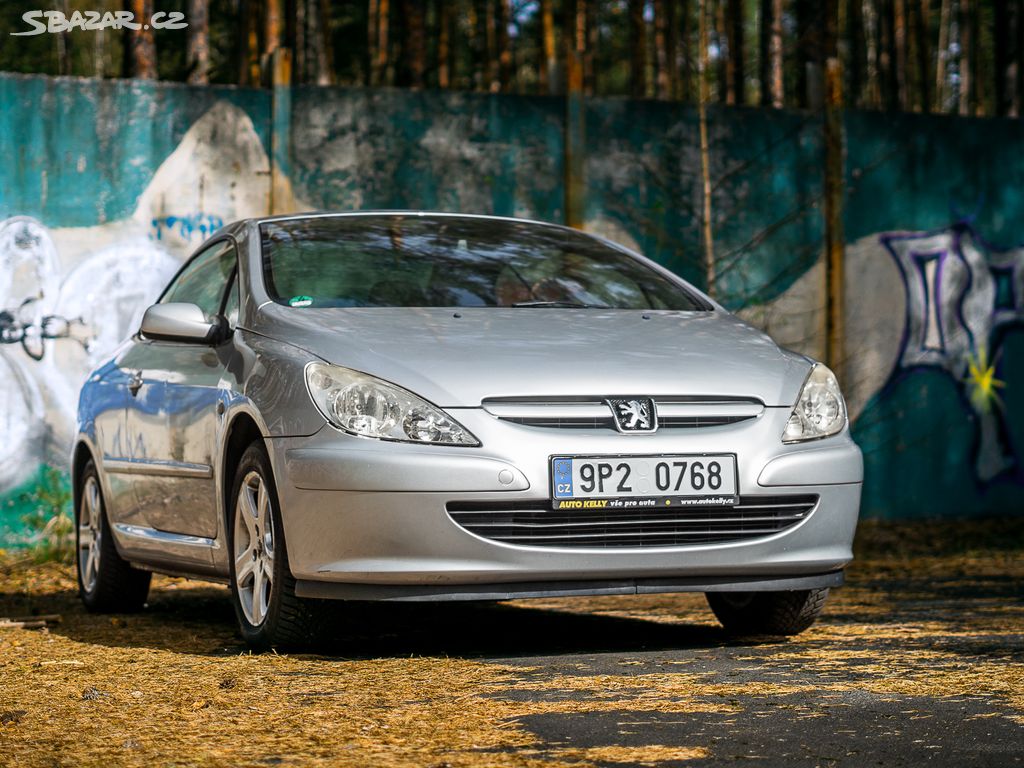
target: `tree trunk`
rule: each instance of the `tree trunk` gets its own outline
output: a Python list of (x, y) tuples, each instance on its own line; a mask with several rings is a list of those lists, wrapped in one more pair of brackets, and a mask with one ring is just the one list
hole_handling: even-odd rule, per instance
[(679, 68), (677, 78), (677, 98), (687, 102), (692, 101), (692, 93), (691, 84), (694, 67), (693, 63), (691, 37), (692, 32), (691, 23), (692, 9), (691, 0), (681, 0), (679, 12)]
[(647, 56), (646, 23), (644, 17), (645, 0), (628, 0), (629, 20), (630, 66), (630, 89), (632, 98), (646, 98), (646, 68)]
[(676, 70), (674, 34), (675, 28), (674, 0), (655, 0), (653, 7), (654, 12), (655, 36), (656, 97), (665, 100), (673, 98), (675, 93), (675, 76)]
[(379, 0), (368, 0), (367, 19), (367, 50), (366, 85), (373, 87), (379, 84), (377, 40), (378, 36), (379, 16)]
[(251, 86), (258, 85), (260, 80), (259, 71), (259, 50), (258, 13), (256, 0), (241, 0), (241, 17), (242, 37), (240, 41), (238, 63), (239, 83), (244, 86)]
[(763, 108), (771, 103), (771, 63), (770, 59), (772, 27), (773, 0), (760, 0), (759, 7), (758, 48), (758, 69), (759, 103)]
[(867, 48), (866, 43), (862, 0), (845, 0), (847, 4), (846, 18), (847, 26), (846, 33), (849, 51), (847, 67), (848, 94), (844, 100), (846, 104), (856, 106), (861, 104), (864, 82), (864, 75), (867, 68), (865, 52)]
[(309, 23), (309, 13), (316, 10), (316, 0), (293, 0), (294, 6), (294, 44), (292, 60), (292, 79), (293, 83), (301, 84), (309, 81), (311, 73), (315, 70), (315, 66), (311, 62), (310, 54), (314, 48), (309, 38), (309, 32), (311, 28), (315, 30), (318, 25)]
[(1014, 117), (1024, 115), (1024, 0), (1015, 0), (1016, 32), (1015, 86)]
[(771, 103), (774, 108), (781, 109), (784, 105), (785, 88), (784, 83), (783, 8), (783, 0), (772, 0), (773, 5), (770, 50), (771, 65)]
[(597, 78), (598, 72), (596, 64), (596, 53), (600, 48), (600, 28), (598, 22), (598, 3), (587, 0), (585, 4), (586, 46), (583, 56), (584, 74), (584, 90), (586, 96), (593, 96), (597, 90)]
[(131, 10), (143, 26), (131, 32), (132, 76), (139, 79), (147, 79), (154, 80), (158, 78), (155, 41), (152, 27), (146, 29), (153, 12), (153, 0), (131, 0)]
[(539, 67), (539, 79), (542, 92), (553, 94), (558, 92), (557, 62), (553, 0), (540, 0), (540, 9), (541, 51), (543, 59)]
[(936, 58), (934, 106), (935, 111), (940, 112), (945, 111), (947, 100), (949, 41), (951, 17), (951, 0), (941, 0), (938, 46)]
[[(68, 76), (72, 74), (72, 61), (71, 57), (72, 47), (72, 40), (69, 32), (59, 32), (56, 37), (58, 73), (63, 76)], [(65, 17), (69, 17), (71, 14), (67, 0), (63, 0), (59, 5)]]
[(862, 0), (862, 6), (866, 55), (865, 85), (862, 106), (875, 109), (880, 108), (882, 103), (880, 80), (880, 52), (881, 48), (880, 33), (880, 18), (875, 0)]
[(729, 91), (731, 83), (729, 73), (731, 54), (728, 47), (728, 39), (726, 19), (726, 4), (729, 0), (714, 0), (714, 13), (713, 20), (715, 45), (719, 53), (717, 61), (717, 97), (720, 102), (735, 103), (735, 95)]
[(879, 36), (880, 40), (879, 51), (879, 73), (881, 84), (881, 101), (885, 109), (892, 110), (898, 109), (900, 104), (897, 71), (897, 61), (894, 7), (894, 0), (881, 0), (879, 18)]
[[(482, 23), (478, 10), (479, 0), (466, 0), (464, 7), (467, 17), (464, 26), (466, 33), (467, 43), (469, 54), (468, 87), (473, 90), (481, 90), (483, 86), (484, 54), (482, 40), (486, 38), (482, 31)], [(456, 22), (456, 30), (461, 26)]]
[(915, 62), (915, 83), (917, 92), (914, 101), (916, 108), (925, 113), (929, 112), (931, 108), (930, 83), (931, 76), (930, 69), (930, 52), (928, 16), (930, 8), (929, 0), (907, 0), (910, 4), (910, 14)]
[(727, 64), (729, 103), (736, 104), (742, 104), (746, 103), (745, 92), (745, 57), (743, 11), (743, 5), (742, 0), (728, 0), (726, 28), (728, 51), (728, 60)]
[(667, 31), (666, 15), (665, 11), (666, 5), (666, 0), (654, 0), (653, 7), (655, 32), (654, 36), (655, 82), (655, 98), (664, 100), (668, 98), (669, 87), (668, 82), (668, 65), (666, 45)]
[(982, 63), (984, 50), (984, 42), (981, 35), (980, 22), (981, 3), (974, 0), (970, 5), (969, 23), (971, 39), (969, 65), (971, 70), (970, 85), (970, 114), (975, 117), (984, 115), (985, 100), (984, 95), (985, 81), (983, 77)]
[(958, 109), (960, 115), (969, 115), (973, 113), (974, 99), (973, 69), (972, 65), (974, 40), (971, 27), (971, 0), (958, 0), (958, 19), (959, 51), (958, 72), (959, 76)]
[(583, 102), (583, 54), (587, 46), (586, 33), (587, 22), (585, 4), (579, 0), (567, 0), (563, 5), (563, 23), (566, 70), (565, 78), (566, 84), (564, 150), (564, 201), (566, 225), (580, 229), (584, 228), (586, 203), (585, 168), (585, 124)]
[(899, 108), (905, 111), (910, 111), (910, 102), (907, 72), (908, 68), (907, 41), (907, 24), (906, 3), (914, 0), (893, 0), (894, 11), (893, 15), (894, 23), (893, 29), (895, 57), (895, 71), (898, 93), (898, 100)]
[(425, 27), (424, 10), (421, 0), (403, 0), (402, 5), (405, 56), (407, 72), (407, 81), (410, 88), (417, 90), (423, 89), (425, 83), (426, 61)]
[(679, 22), (677, 18), (677, 0), (666, 0), (665, 5), (666, 34), (665, 45), (668, 88), (668, 99), (678, 99), (679, 66), (678, 62), (679, 52)]
[(451, 63), (451, 18), (450, 3), (446, 0), (438, 0), (438, 23), (439, 27), (437, 56), (438, 60), (438, 86), (443, 89), (450, 88), (452, 76)]
[(373, 78), (375, 86), (387, 85), (387, 77), (390, 66), (390, 45), (389, 34), (390, 0), (377, 0), (375, 51), (376, 59)]
[(994, 103), (996, 115), (1004, 116), (1009, 113), (1011, 104), (1010, 91), (1008, 85), (1011, 56), (1010, 51), (1010, 42), (1011, 24), (1008, 0), (993, 0), (994, 20)]
[(93, 49), (93, 76), (97, 78), (101, 78), (105, 76), (106, 69), (105, 65), (107, 46), (106, 47), (107, 35), (106, 31), (101, 29), (96, 32)]
[(209, 28), (208, 7), (208, 0), (189, 0), (188, 7), (188, 33), (187, 46), (188, 68), (187, 83), (192, 84), (207, 84), (209, 80), (209, 60), (208, 37)]
[(716, 267), (714, 257), (712, 218), (712, 188), (710, 172), (710, 154), (707, 115), (707, 106), (709, 99), (708, 69), (709, 69), (708, 0), (698, 0), (699, 26), (698, 109), (702, 188), (702, 220), (703, 262), (706, 286), (705, 291), (713, 298), (716, 294)]
[(510, 16), (511, 10), (509, 6), (510, 0), (497, 0), (498, 4), (497, 25), (497, 43), (500, 89), (504, 92), (509, 91), (513, 77), (513, 57), (509, 32)]
[(797, 38), (797, 97), (799, 105), (805, 108), (820, 105), (822, 92), (822, 53), (823, 23), (822, 0), (797, 0), (796, 4)]
[(284, 19), (283, 0), (265, 0), (265, 9), (264, 46), (263, 53), (265, 62), (269, 62), (270, 57), (276, 49), (281, 46)]
[(484, 17), (485, 23), (484, 36), (486, 48), (485, 60), (486, 64), (486, 70), (485, 89), (491, 92), (498, 92), (500, 88), (500, 72), (497, 36), (497, 16), (495, 2), (502, 2), (502, 0), (484, 0)]
[(307, 32), (307, 38), (312, 46), (311, 56), (315, 72), (315, 84), (323, 86), (335, 84), (333, 46), (331, 28), (331, 0), (307, 0), (308, 4), (307, 17), (315, 27)]

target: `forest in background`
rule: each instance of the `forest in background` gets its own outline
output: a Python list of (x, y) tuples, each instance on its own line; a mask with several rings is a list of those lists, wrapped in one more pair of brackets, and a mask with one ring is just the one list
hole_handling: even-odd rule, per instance
[(39, 7), (38, 0), (6, 0), (0, 20), (0, 70), (95, 77), (125, 77), (259, 86), (269, 83), (269, 62), (274, 50), (283, 46), (292, 52), (292, 82), (331, 85), (451, 89), (496, 93), (563, 94), (576, 58), (583, 94), (698, 102), (703, 71), (708, 100), (729, 104), (795, 108), (817, 108), (823, 101), (825, 61), (839, 60), (846, 107), (984, 116), (1017, 116), (1024, 107), (1024, 0), (361, 0), (59, 0), (51, 6), (70, 18), (76, 11), (132, 10), (141, 19), (159, 10), (184, 12), (188, 29), (76, 31), (15, 38), (10, 33), (27, 29), (21, 14)]

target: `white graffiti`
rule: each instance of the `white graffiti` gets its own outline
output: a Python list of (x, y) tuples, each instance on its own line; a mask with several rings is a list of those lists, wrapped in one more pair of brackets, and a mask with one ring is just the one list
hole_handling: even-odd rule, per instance
[(155, 299), (180, 265), (179, 260), (145, 237), (133, 238), (83, 254), (79, 263), (62, 278), (60, 257), (49, 230), (34, 218), (19, 216), (0, 222), (0, 396), (5, 404), (0, 417), (0, 491), (22, 481), (40, 461), (61, 461), (73, 429), (78, 389), (85, 376), (138, 327), (143, 312)]
[(147, 240), (140, 239), (106, 247), (92, 255), (68, 274), (63, 283), (57, 305), (57, 315), (70, 319), (87, 329), (83, 342), (88, 355), (90, 368), (95, 366), (138, 328), (145, 310), (158, 296), (180, 265), (179, 261)]
[[(228, 102), (218, 101), (194, 123), (148, 181), (130, 217), (83, 227), (55, 227), (51, 230), (35, 219), (19, 215), (0, 222), (0, 399), (0, 494), (36, 471), (39, 461), (65, 465), (81, 380), (138, 326), (141, 316), (182, 262), (202, 241), (225, 222), (268, 214), (270, 163), (261, 138), (246, 111)], [(312, 207), (295, 201), (286, 183), (277, 205)]]

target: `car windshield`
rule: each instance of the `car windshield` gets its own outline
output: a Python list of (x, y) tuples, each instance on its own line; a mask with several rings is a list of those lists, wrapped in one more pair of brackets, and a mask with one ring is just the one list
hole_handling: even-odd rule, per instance
[(264, 279), (269, 296), (276, 302), (294, 307), (589, 307), (625, 309), (706, 310), (705, 303), (679, 285), (621, 251), (594, 238), (561, 227), (499, 219), (391, 214), (387, 215), (320, 217), (264, 222), (261, 226)]

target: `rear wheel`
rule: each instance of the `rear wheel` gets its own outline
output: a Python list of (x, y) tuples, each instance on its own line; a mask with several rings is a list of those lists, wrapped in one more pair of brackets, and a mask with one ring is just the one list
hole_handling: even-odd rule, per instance
[(256, 442), (249, 446), (243, 455), (235, 474), (231, 498), (231, 522), (228, 527), (232, 557), (231, 586), (235, 610), (242, 636), (249, 645), (261, 649), (277, 646), (305, 645), (317, 640), (320, 633), (319, 616), (313, 605), (295, 596), (295, 580), (290, 571), (283, 527), (269, 458), (262, 443)]
[(80, 596), (87, 609), (94, 612), (136, 612), (144, 606), (148, 594), (151, 578), (150, 572), (134, 568), (118, 554), (111, 532), (95, 464), (90, 460), (83, 469), (79, 489), (79, 501), (76, 513), (76, 561)]
[(828, 588), (810, 590), (777, 592), (728, 592), (706, 593), (706, 597), (712, 610), (725, 629), (731, 633), (743, 635), (765, 634), (770, 635), (796, 635), (810, 627), (821, 613), (829, 593)]

